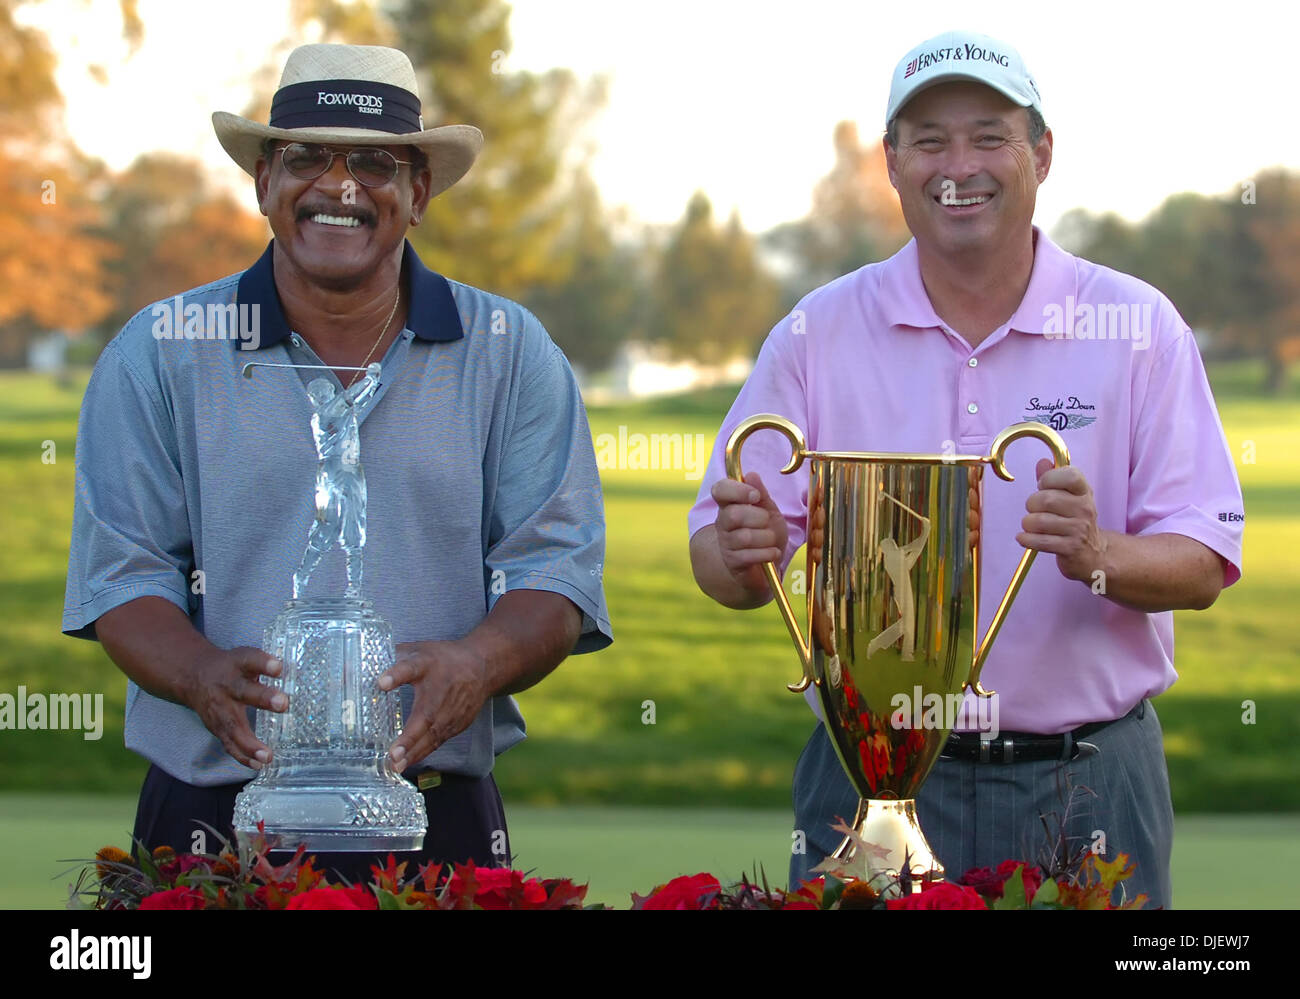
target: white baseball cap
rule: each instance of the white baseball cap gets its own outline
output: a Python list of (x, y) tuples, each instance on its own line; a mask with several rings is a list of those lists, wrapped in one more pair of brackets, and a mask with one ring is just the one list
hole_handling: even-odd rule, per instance
[(1041, 99), (1036, 85), (1019, 53), (1008, 44), (985, 35), (963, 31), (950, 31), (923, 42), (904, 55), (894, 71), (887, 108), (886, 125), (891, 123), (905, 104), (921, 90), (944, 82), (970, 80), (984, 84), (998, 91), (1020, 106), (1033, 108), (1042, 114)]

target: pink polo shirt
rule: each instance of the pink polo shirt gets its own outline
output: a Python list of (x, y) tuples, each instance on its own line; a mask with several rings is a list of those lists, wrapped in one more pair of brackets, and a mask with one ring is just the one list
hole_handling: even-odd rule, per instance
[[(886, 261), (865, 266), (812, 292), (772, 330), (721, 429), (688, 522), (691, 535), (717, 519), (709, 488), (724, 475), (724, 443), (740, 420), (763, 411), (783, 415), (802, 428), (812, 450), (986, 454), (992, 437), (1009, 424), (1037, 418), (1059, 430), (1094, 492), (1100, 527), (1136, 535), (1175, 533), (1198, 540), (1226, 559), (1225, 586), (1239, 579), (1244, 512), (1239, 482), (1192, 333), (1165, 296), (1141, 280), (1069, 255), (1035, 227), (1035, 258), (1028, 288), (1015, 315), (974, 349), (936, 315), (922, 284), (915, 240)], [(1008, 730), (1054, 733), (1122, 716), (1143, 697), (1160, 694), (1175, 681), (1172, 614), (1131, 611), (1062, 576), (1052, 554), (1039, 554), (981, 673), (984, 686), (999, 691), (999, 727)], [(1017, 480), (1009, 484), (986, 470), (980, 629), (983, 634), (1024, 549), (1015, 541), (1028, 497), (1036, 489), (1035, 462), (1050, 455), (1043, 444), (1026, 439), (1011, 445), (1006, 463)], [(758, 472), (788, 521), (790, 537), (782, 571), (806, 538), (807, 466), (782, 476), (790, 445), (775, 431), (751, 436), (743, 449), (743, 469)]]

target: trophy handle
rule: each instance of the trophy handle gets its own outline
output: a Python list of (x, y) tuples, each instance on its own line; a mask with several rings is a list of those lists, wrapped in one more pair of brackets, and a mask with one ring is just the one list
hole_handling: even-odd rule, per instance
[[(1018, 423), (1008, 427), (998, 434), (991, 443), (989, 458), (995, 473), (1005, 481), (1014, 481), (1014, 477), (1006, 467), (1004, 458), (1007, 447), (1013, 442), (1025, 437), (1034, 437), (1044, 442), (1050, 448), (1056, 468), (1071, 464), (1067, 445), (1057, 432), (1045, 424), (1030, 421)], [(977, 695), (986, 697), (994, 693), (981, 687), (979, 675), (1012, 603), (1017, 595), (1037, 554), (1036, 550), (1027, 548), (1014, 572), (1006, 591), (990, 623), (987, 633), (979, 644), (974, 656), (970, 676), (965, 686), (974, 688)]]
[[(734, 480), (743, 482), (740, 456), (743, 443), (753, 432), (764, 429), (774, 429), (785, 435), (792, 445), (792, 455), (786, 466), (781, 469), (782, 474), (789, 474), (800, 468), (806, 453), (806, 440), (801, 430), (791, 421), (775, 414), (760, 414), (745, 419), (732, 432), (725, 449), (725, 464), (727, 475)], [(810, 643), (804, 639), (773, 562), (763, 562), (762, 566), (770, 588), (799, 655), (803, 672), (801, 680), (786, 687), (793, 692), (804, 692), (813, 681)]]

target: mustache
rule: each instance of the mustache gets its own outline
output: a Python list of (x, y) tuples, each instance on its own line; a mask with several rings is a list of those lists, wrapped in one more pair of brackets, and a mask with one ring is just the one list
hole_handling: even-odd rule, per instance
[(296, 221), (309, 220), (313, 215), (322, 214), (336, 217), (355, 218), (365, 225), (373, 225), (375, 221), (375, 214), (357, 205), (337, 205), (318, 202), (301, 206), (296, 213)]

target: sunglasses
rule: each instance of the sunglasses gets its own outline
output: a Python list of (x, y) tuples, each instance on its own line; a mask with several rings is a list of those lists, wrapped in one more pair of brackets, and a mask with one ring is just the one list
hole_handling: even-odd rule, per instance
[(393, 181), (399, 165), (410, 165), (410, 161), (399, 160), (385, 150), (373, 147), (358, 147), (349, 151), (335, 150), (321, 145), (302, 143), (289, 143), (278, 150), (285, 168), (294, 177), (304, 180), (316, 179), (330, 169), (335, 157), (343, 155), (348, 171), (357, 182), (367, 187), (379, 187)]

